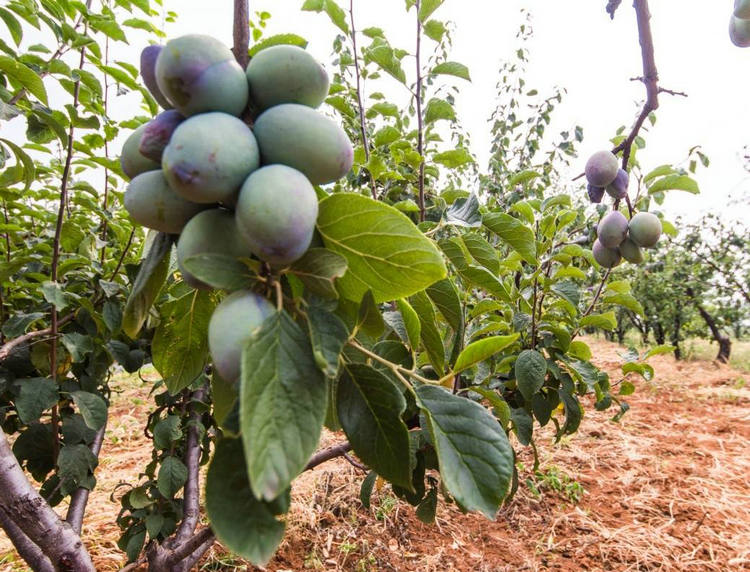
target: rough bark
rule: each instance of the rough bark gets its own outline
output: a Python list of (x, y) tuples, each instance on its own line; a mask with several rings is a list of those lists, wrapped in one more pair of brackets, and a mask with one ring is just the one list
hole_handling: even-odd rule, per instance
[(6, 533), (18, 553), (25, 562), (36, 572), (54, 572), (55, 569), (50, 561), (37, 545), (33, 543), (19, 527), (8, 517), (4, 511), (0, 509), (0, 526)]

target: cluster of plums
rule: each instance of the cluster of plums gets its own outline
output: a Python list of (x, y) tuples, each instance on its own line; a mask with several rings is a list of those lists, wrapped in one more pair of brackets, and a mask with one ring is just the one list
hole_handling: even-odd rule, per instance
[[(647, 212), (638, 212), (629, 221), (619, 210), (613, 210), (602, 218), (597, 227), (597, 238), (594, 242), (592, 252), (595, 260), (604, 268), (612, 268), (620, 264), (623, 258), (631, 263), (638, 264), (644, 261), (642, 249), (654, 247), (658, 241), (662, 231), (661, 221), (655, 214)], [(605, 192), (617, 200), (627, 197), (629, 178), (628, 173), (620, 167), (617, 157), (607, 150), (594, 153), (587, 162), (585, 172), (588, 183), (588, 196), (593, 203), (600, 203)]]
[[(144, 83), (165, 111), (133, 132), (122, 147), (121, 169), (131, 180), (124, 197), (125, 208), (136, 223), (165, 233), (178, 234), (177, 262), (184, 281), (194, 288), (211, 288), (185, 270), (184, 261), (199, 254), (220, 254), (238, 259), (254, 257), (278, 269), (299, 259), (310, 247), (318, 212), (318, 199), (313, 185), (332, 183), (346, 174), (353, 164), (353, 148), (346, 134), (335, 122), (315, 111), (328, 95), (329, 78), (324, 68), (302, 48), (289, 45), (271, 46), (257, 53), (244, 71), (228, 47), (210, 36), (193, 34), (173, 39), (163, 46), (148, 46), (141, 54), (141, 73)], [(250, 291), (235, 291), (216, 308), (209, 327), (209, 343), (215, 367), (229, 382), (238, 379), (241, 349), (254, 328), (275, 310), (266, 299)], [(240, 116), (257, 115), (251, 128)]]
[(730, 19), (729, 30), (730, 39), (737, 47), (750, 47), (750, 0), (735, 0), (734, 10)]

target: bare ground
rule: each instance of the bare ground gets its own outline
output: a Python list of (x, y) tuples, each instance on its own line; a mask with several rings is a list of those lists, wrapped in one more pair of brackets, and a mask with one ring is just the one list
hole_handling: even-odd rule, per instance
[[(300, 477), (295, 484), (286, 540), (266, 570), (279, 572), (287, 570), (532, 571), (621, 571), (682, 570), (715, 572), (750, 570), (750, 391), (747, 374), (708, 361), (676, 362), (668, 355), (651, 359), (658, 375), (653, 382), (637, 382), (637, 393), (627, 398), (632, 408), (618, 425), (609, 420), (613, 413), (588, 410), (578, 434), (555, 445), (548, 430), (537, 434), (541, 471), (534, 475), (531, 451), (521, 449), (522, 479), (530, 481), (492, 522), (441, 503), (435, 525), (424, 525), (415, 518), (413, 508), (395, 499), (386, 485), (378, 490), (368, 511), (357, 500), (362, 473), (343, 459), (332, 461)], [(113, 521), (119, 509), (117, 484), (132, 481), (150, 453), (141, 429), (149, 404), (146, 388), (123, 378), (105, 443), (104, 458), (97, 472), (99, 482), (83, 532), (99, 571), (117, 570), (124, 562), (115, 542), (119, 533)], [(202, 570), (256, 570), (215, 546), (200, 565)], [(591, 340), (598, 363), (615, 376), (620, 362), (617, 345)], [(23, 570), (0, 531), (0, 571)], [(342, 436), (327, 434), (325, 440), (332, 443)]]

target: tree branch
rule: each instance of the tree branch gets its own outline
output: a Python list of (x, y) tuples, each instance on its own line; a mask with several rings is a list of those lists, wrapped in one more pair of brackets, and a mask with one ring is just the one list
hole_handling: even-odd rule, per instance
[(184, 487), (183, 508), (183, 519), (179, 527), (176, 538), (178, 544), (183, 542), (194, 534), (200, 515), (200, 461), (202, 453), (198, 426), (201, 422), (201, 413), (196, 408), (194, 401), (202, 401), (206, 392), (205, 387), (197, 390), (190, 395), (188, 430), (185, 448), (184, 461), (188, 471), (188, 477)]
[(4, 511), (0, 509), (0, 526), (6, 533), (18, 553), (25, 562), (30, 566), (32, 570), (39, 572), (55, 572), (54, 567), (50, 561), (37, 545), (30, 540), (26, 535)]
[(250, 39), (249, 26), (249, 4), (248, 0), (234, 0), (233, 37), (233, 51), (235, 58), (243, 70), (247, 67), (249, 60), (249, 43)]
[(352, 447), (349, 442), (342, 442), (317, 452), (313, 455), (304, 470), (310, 470), (327, 461), (344, 455), (350, 451)]
[[(81, 487), (72, 494), (70, 503), (66, 518), (66, 520), (77, 534), (81, 534), (83, 519), (90, 493), (89, 489)], [(106, 421), (105, 424), (98, 430), (90, 447), (92, 453), (98, 460), (101, 450), (106, 430)]]

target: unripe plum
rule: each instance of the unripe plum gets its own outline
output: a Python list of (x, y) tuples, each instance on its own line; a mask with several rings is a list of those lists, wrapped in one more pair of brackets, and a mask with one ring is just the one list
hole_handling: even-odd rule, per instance
[(642, 247), (649, 248), (655, 246), (659, 239), (662, 231), (662, 224), (658, 217), (652, 213), (648, 212), (639, 212), (631, 218), (629, 225), (629, 237), (637, 244)]
[(618, 173), (619, 168), (619, 164), (616, 156), (609, 151), (603, 150), (595, 153), (590, 157), (586, 164), (585, 171), (586, 177), (589, 183), (598, 187), (606, 187), (614, 181)]
[(178, 111), (187, 117), (200, 113), (211, 111), (221, 111), (238, 117), (246, 107), (248, 99), (248, 85), (244, 71), (236, 61), (231, 51), (221, 42), (210, 36), (197, 34), (190, 34), (173, 39), (165, 45), (156, 62), (156, 78), (159, 89), (168, 97)]
[(735, 0), (734, 11), (734, 16), (741, 19), (750, 19), (750, 0)]
[(235, 214), (237, 218), (238, 228), (250, 246), (253, 253), (261, 259), (274, 265), (286, 265), (300, 258), (310, 246), (318, 212), (318, 201), (313, 187), (304, 175), (295, 169), (282, 165), (269, 165), (254, 172), (247, 179), (241, 189)]
[(750, 20), (737, 18), (733, 14), (730, 19), (729, 30), (730, 38), (734, 45), (741, 47), (750, 47)]
[(123, 145), (120, 157), (121, 168), (126, 176), (131, 179), (142, 173), (155, 170), (160, 168), (160, 163), (154, 161), (144, 156), (139, 150), (141, 139), (148, 124), (143, 124), (134, 130), (126, 140)]
[(593, 245), (592, 252), (595, 260), (604, 268), (613, 268), (620, 264), (622, 257), (618, 249), (616, 248), (608, 248), (605, 246), (597, 239)]
[(161, 163), (163, 152), (167, 145), (176, 127), (186, 119), (177, 110), (166, 110), (147, 123), (140, 139), (139, 148), (140, 153), (149, 159)]
[(143, 226), (159, 231), (172, 234), (180, 233), (190, 219), (205, 208), (205, 206), (187, 201), (172, 190), (169, 186), (161, 170), (155, 170), (143, 173), (135, 177), (130, 183), (124, 195), (124, 206), (135, 222)]
[(588, 184), (587, 188), (588, 196), (591, 202), (596, 204), (601, 203), (605, 190), (604, 188), (595, 186), (590, 184)]
[(223, 300), (215, 309), (209, 322), (208, 337), (209, 348), (215, 368), (224, 379), (235, 384), (239, 379), (241, 371), (241, 358), (243, 349), (251, 337), (253, 333), (275, 310), (272, 304), (266, 299), (248, 290), (241, 290), (233, 293)]
[(644, 260), (644, 256), (642, 250), (631, 238), (627, 238), (619, 247), (619, 251), (623, 258), (629, 262), (635, 264), (641, 264)]
[(173, 106), (160, 90), (157, 83), (155, 72), (156, 61), (164, 46), (156, 45), (150, 45), (142, 50), (140, 58), (140, 70), (141, 76), (145, 85), (158, 104), (167, 110), (172, 108)]
[(212, 203), (228, 201), (240, 187), (249, 174), (259, 167), (259, 152), (255, 137), (249, 127), (238, 118), (221, 112), (212, 112), (197, 115), (182, 122), (175, 130), (163, 154), (162, 165), (166, 178), (174, 190), (188, 200), (200, 203)]
[(352, 146), (345, 132), (333, 121), (307, 106), (296, 104), (281, 104), (268, 109), (257, 118), (254, 127), (263, 163), (268, 164), (278, 163), (289, 166), (300, 171), (314, 184), (324, 184), (336, 181), (348, 173), (353, 163), (353, 151)]
[(628, 193), (629, 177), (628, 172), (620, 168), (615, 179), (611, 184), (607, 186), (606, 190), (609, 195), (616, 199), (622, 199), (626, 197)]
[(199, 213), (191, 218), (180, 234), (176, 249), (178, 266), (185, 282), (195, 289), (211, 289), (209, 285), (197, 279), (184, 269), (184, 261), (191, 256), (202, 254), (220, 254), (238, 258), (251, 256), (250, 248), (239, 232), (234, 214), (228, 210), (213, 208)]
[(329, 88), (329, 77), (324, 68), (306, 51), (298, 46), (288, 45), (277, 45), (262, 50), (252, 58), (246, 70), (251, 100), (260, 111), (284, 103), (295, 103), (317, 108), (326, 98)]
[(597, 228), (597, 237), (603, 246), (611, 249), (615, 249), (624, 241), (627, 236), (628, 230), (628, 219), (618, 211), (612, 211), (601, 219)]

